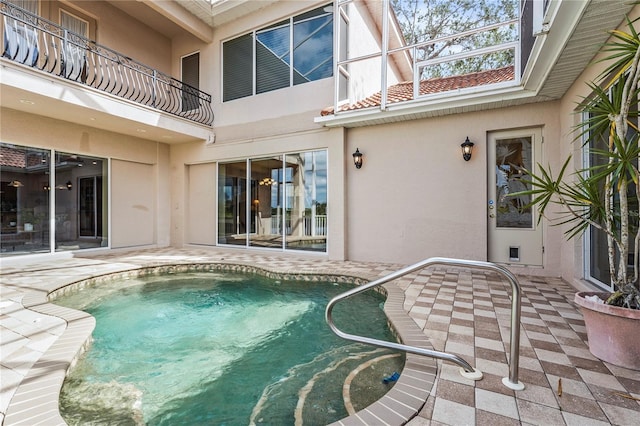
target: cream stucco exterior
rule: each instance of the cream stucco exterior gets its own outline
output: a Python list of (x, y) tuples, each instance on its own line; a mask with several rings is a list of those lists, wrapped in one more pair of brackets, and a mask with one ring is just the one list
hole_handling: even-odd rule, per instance
[[(200, 53), (200, 90), (213, 94), (214, 126), (207, 127), (74, 84), (2, 58), (1, 142), (109, 158), (109, 248), (154, 246), (217, 245), (217, 164), (320, 149), (328, 152), (327, 252), (313, 254), (329, 258), (409, 264), (435, 255), (487, 261), (487, 178), (491, 168), (487, 163), (486, 145), (490, 132), (527, 128), (540, 128), (544, 139), (542, 161), (557, 169), (568, 154), (573, 153), (576, 167), (580, 163), (580, 144), (572, 144), (576, 103), (589, 92), (584, 82), (593, 79), (602, 65), (589, 66), (559, 99), (543, 100), (525, 92), (528, 102), (512, 103), (513, 96), (491, 100), (490, 107), (441, 112), (431, 117), (408, 118), (402, 121), (358, 126), (331, 125), (316, 119), (323, 108), (334, 105), (334, 78), (329, 78), (222, 103), (222, 44), (227, 40), (328, 3), (278, 1), (212, 29), (210, 43), (149, 9), (116, 7), (113, 2), (75, 1), (67, 2), (42, 2), (41, 14), (54, 22), (61, 5), (93, 20), (92, 35), (98, 42), (180, 79), (182, 56)], [(510, 266), (523, 272), (578, 280), (584, 278), (582, 240), (565, 241), (561, 229), (543, 220), (543, 267)], [(381, 75), (354, 71), (358, 76), (371, 78), (352, 86), (353, 97), (372, 95)], [(362, 33), (351, 41), (354, 55), (376, 43), (376, 35)], [(351, 22), (374, 31), (380, 30), (365, 13), (352, 16)], [(472, 160), (463, 161), (459, 146), (467, 137), (475, 143)], [(364, 166), (356, 170), (351, 155), (358, 148), (364, 155)], [(403, 80), (402, 71), (390, 64), (389, 83)], [(33, 97), (34, 106), (22, 105), (19, 100)]]

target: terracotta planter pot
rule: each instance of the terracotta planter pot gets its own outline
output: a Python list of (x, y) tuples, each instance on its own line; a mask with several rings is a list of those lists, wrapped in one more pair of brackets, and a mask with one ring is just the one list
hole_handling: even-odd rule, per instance
[(585, 296), (596, 295), (605, 300), (611, 293), (593, 292), (580, 292), (575, 295), (574, 302), (580, 306), (583, 315), (587, 333), (590, 352), (599, 359), (618, 366), (636, 370), (640, 370), (640, 311), (603, 304), (585, 299)]

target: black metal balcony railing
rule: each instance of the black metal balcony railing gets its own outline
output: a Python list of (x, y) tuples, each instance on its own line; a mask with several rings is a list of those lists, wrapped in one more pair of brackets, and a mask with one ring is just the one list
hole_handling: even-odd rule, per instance
[(3, 44), (2, 57), (31, 67), (117, 96), (144, 105), (209, 126), (213, 124), (212, 96), (110, 49), (105, 47), (3, 0), (0, 0), (0, 12), (3, 16)]

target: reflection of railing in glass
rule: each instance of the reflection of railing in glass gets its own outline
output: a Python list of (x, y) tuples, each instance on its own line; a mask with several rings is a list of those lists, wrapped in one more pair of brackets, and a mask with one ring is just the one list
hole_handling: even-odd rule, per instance
[(310, 216), (304, 216), (304, 236), (327, 236), (327, 215), (316, 215), (315, 218)]
[[(303, 216), (303, 230), (305, 236), (327, 236), (327, 215), (316, 215), (315, 218), (311, 216)], [(271, 234), (280, 234), (282, 216), (271, 216)], [(287, 235), (291, 234), (291, 219), (286, 217), (286, 228), (288, 231)]]

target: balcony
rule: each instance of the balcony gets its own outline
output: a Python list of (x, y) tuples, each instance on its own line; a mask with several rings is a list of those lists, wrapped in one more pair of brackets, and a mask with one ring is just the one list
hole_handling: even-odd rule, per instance
[(3, 19), (3, 42), (2, 57), (6, 59), (81, 85), (87, 86), (132, 102), (142, 105), (207, 126), (212, 126), (214, 117), (211, 103), (213, 99), (210, 95), (95, 42), (65, 29), (58, 25), (26, 11), (12, 4), (0, 1), (0, 9)]

